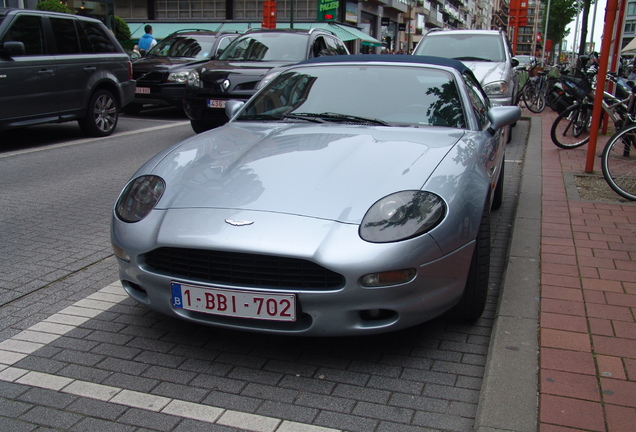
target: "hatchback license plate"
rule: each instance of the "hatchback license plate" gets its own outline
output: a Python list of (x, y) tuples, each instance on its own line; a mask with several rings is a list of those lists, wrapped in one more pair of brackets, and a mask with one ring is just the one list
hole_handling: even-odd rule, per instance
[(226, 101), (224, 100), (208, 100), (207, 103), (208, 108), (225, 108), (226, 104)]
[(285, 294), (239, 291), (208, 287), (202, 287), (172, 282), (172, 304), (175, 308), (217, 315), (277, 321), (296, 321), (296, 297), (292, 294)]
[(137, 94), (149, 94), (151, 93), (151, 89), (147, 87), (136, 87), (135, 92)]

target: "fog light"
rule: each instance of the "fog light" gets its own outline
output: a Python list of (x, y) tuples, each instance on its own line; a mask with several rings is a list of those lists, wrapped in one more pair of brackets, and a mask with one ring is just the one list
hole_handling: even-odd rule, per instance
[(360, 285), (367, 287), (379, 287), (384, 286), (397, 285), (409, 282), (415, 278), (416, 270), (412, 268), (409, 269), (404, 269), (370, 274), (363, 276), (360, 280)]
[(120, 259), (127, 262), (130, 262), (130, 256), (124, 250), (117, 246), (113, 244), (112, 246), (115, 256)]

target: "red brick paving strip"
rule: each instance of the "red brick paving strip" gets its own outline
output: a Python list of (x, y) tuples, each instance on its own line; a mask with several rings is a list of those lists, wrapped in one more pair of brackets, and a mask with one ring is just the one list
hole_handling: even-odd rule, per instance
[[(588, 146), (563, 151), (552, 144), (549, 132), (555, 113), (543, 112), (542, 119), (543, 205), (541, 251), (542, 274), (540, 326), (540, 432), (568, 432), (585, 431), (614, 432), (635, 432), (636, 426), (636, 204), (585, 202), (572, 199), (567, 194), (564, 173), (584, 174)], [(606, 137), (601, 136), (597, 145), (597, 155), (601, 153)], [(600, 174), (600, 159), (596, 158), (595, 171)]]

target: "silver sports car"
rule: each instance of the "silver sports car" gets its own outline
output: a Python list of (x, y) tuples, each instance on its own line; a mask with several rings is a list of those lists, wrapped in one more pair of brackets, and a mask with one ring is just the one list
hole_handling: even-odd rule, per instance
[(474, 320), (482, 314), (486, 301), (489, 267), (489, 213), (501, 204), (506, 127), (521, 118), (519, 107), (492, 107), (475, 77), (461, 62), (433, 57), (374, 55), (320, 57), (292, 66), (274, 77), (247, 102), (227, 103), (230, 123), (177, 144), (146, 162), (126, 185), (114, 206), (111, 237), (124, 288), (133, 299), (164, 314), (205, 325), (270, 333), (319, 336), (381, 333), (413, 326), (448, 312), (459, 319)]

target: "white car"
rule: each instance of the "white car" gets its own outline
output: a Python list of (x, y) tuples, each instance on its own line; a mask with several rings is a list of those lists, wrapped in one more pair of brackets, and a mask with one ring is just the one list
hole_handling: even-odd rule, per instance
[(514, 105), (518, 88), (518, 76), (515, 70), (519, 63), (512, 53), (510, 44), (504, 32), (497, 30), (438, 30), (428, 32), (420, 41), (412, 54), (419, 55), (436, 56), (455, 59), (461, 61), (471, 69), (487, 94), (493, 105)]

